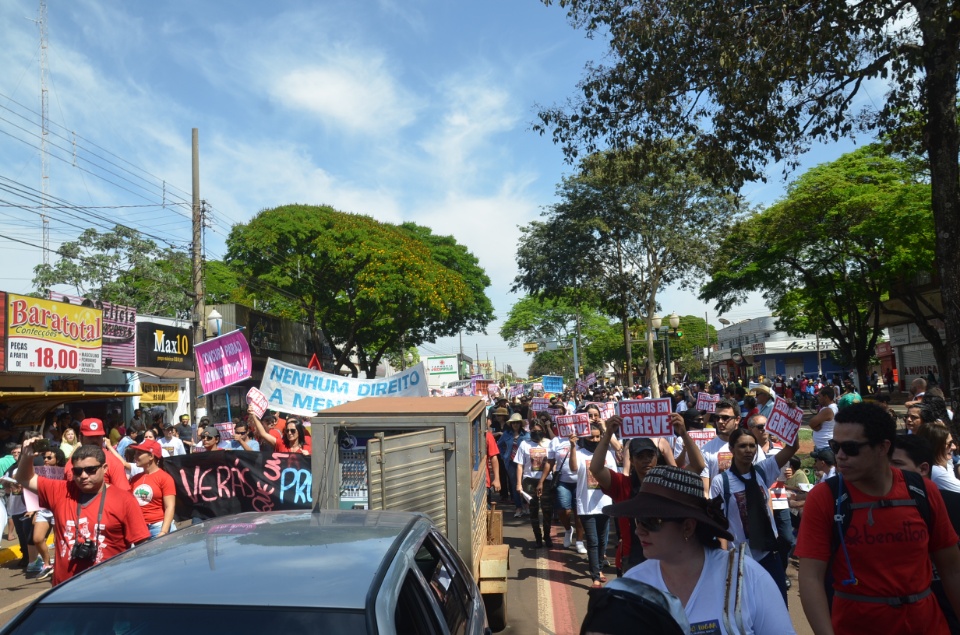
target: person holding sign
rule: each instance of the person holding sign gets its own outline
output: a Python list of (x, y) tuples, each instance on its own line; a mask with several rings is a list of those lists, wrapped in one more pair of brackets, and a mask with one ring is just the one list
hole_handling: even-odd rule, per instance
[(556, 505), (558, 509), (558, 516), (564, 529), (563, 548), (569, 548), (576, 538), (575, 548), (580, 553), (585, 555), (587, 551), (583, 541), (584, 535), (582, 525), (576, 513), (576, 506), (575, 502), (578, 479), (577, 473), (571, 469), (569, 458), (571, 447), (566, 437), (557, 435), (551, 441), (551, 449), (554, 455), (551, 465), (551, 471), (554, 475), (554, 481), (556, 493)]
[(786, 605), (787, 593), (785, 573), (779, 552), (777, 536), (777, 525), (769, 506), (769, 489), (780, 477), (781, 470), (799, 448), (799, 440), (755, 465), (754, 460), (758, 452), (758, 446), (755, 438), (748, 430), (738, 427), (729, 434), (728, 444), (734, 454), (730, 469), (719, 474), (712, 480), (709, 497), (720, 499), (732, 533), (734, 546), (744, 543), (748, 544), (754, 559), (767, 571), (776, 583)]
[(515, 506), (514, 518), (518, 518), (528, 511), (527, 507), (524, 503), (523, 497), (519, 494), (521, 482), (517, 477), (518, 472), (517, 465), (515, 461), (519, 446), (522, 441), (529, 439), (529, 433), (523, 429), (524, 421), (518, 413), (514, 413), (509, 419), (501, 435), (497, 440), (497, 445), (504, 463), (504, 472), (509, 490), (512, 495)]
[[(734, 403), (723, 398), (716, 404), (714, 412), (710, 414), (710, 421), (716, 428), (716, 437), (709, 441), (700, 448), (705, 465), (701, 473), (704, 483), (705, 492), (709, 492), (713, 478), (730, 467), (732, 460), (732, 454), (728, 441), (732, 432), (740, 427), (740, 420)], [(754, 458), (755, 463), (765, 458), (764, 454), (758, 450)]]
[[(548, 459), (555, 459), (550, 447), (550, 435), (549, 428), (536, 419), (530, 425), (529, 439), (519, 443), (516, 455), (517, 492), (527, 500), (530, 512), (530, 520), (536, 542), (536, 548), (542, 548), (545, 543), (548, 549), (553, 546), (551, 533), (553, 512), (553, 488), (552, 481), (546, 478), (549, 473)], [(543, 514), (543, 525), (541, 531), (540, 514), (541, 510)]]
[(599, 455), (599, 461), (608, 469), (617, 470), (616, 460), (609, 448), (610, 442), (609, 437), (601, 449), (601, 444), (604, 433), (599, 422), (590, 422), (590, 436), (580, 441), (576, 435), (569, 436), (571, 469), (577, 473), (577, 512), (584, 529), (589, 566), (594, 588), (600, 588), (607, 581), (602, 569), (606, 557), (609, 529), (609, 517), (602, 512), (603, 507), (612, 503), (612, 499), (603, 492), (598, 481), (589, 468), (595, 456)]

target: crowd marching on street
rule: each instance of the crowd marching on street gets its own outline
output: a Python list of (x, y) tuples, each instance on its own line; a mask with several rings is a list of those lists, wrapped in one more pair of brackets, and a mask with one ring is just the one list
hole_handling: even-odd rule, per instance
[[(860, 395), (851, 378), (795, 377), (725, 379), (664, 385), (660, 393), (669, 397), (669, 435), (635, 434), (618, 402), (649, 399), (648, 388), (597, 384), (550, 395), (519, 391), (490, 401), (485, 442), (490, 500), (512, 504), (514, 517), (529, 519), (531, 545), (547, 558), (558, 550), (572, 550), (584, 558), (592, 595), (583, 632), (637, 633), (634, 619), (655, 604), (660, 633), (795, 633), (788, 609), (789, 567), (797, 567), (802, 609), (814, 633), (960, 633), (960, 555), (957, 532), (960, 527), (960, 483), (953, 417), (939, 388), (919, 378), (911, 385), (903, 420), (889, 406), (892, 383), (874, 374)], [(0, 463), (9, 537), (19, 540), (24, 575), (57, 584), (143, 541), (175, 531), (175, 481), (162, 467), (165, 458), (197, 452), (312, 452), (309, 430), (299, 418), (271, 413), (237, 417), (229, 440), (221, 440), (221, 430), (203, 418), (195, 429), (186, 414), (177, 423), (152, 420), (138, 409), (130, 422), (86, 417), (81, 409), (62, 413), (40, 434), (17, 438), (0, 404)], [(780, 402), (803, 409), (812, 444), (804, 469), (799, 433), (789, 443), (769, 430)], [(24, 493), (36, 495), (40, 509), (28, 512)]]

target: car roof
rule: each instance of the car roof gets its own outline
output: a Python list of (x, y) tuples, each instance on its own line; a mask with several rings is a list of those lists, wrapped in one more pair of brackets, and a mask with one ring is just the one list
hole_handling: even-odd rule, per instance
[(403, 539), (415, 531), (427, 532), (431, 524), (424, 515), (412, 513), (355, 510), (289, 511), (238, 514), (211, 520), (145, 543), (79, 575), (54, 589), (39, 601), (43, 605), (87, 602), (142, 603), (145, 597), (136, 589), (155, 589), (154, 603), (218, 606), (274, 606), (351, 609), (365, 609), (368, 592), (374, 581), (379, 585), (378, 573), (385, 558), (391, 560)]

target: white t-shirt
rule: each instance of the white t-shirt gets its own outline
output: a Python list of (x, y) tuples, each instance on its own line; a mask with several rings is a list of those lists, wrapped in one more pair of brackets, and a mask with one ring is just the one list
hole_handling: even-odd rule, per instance
[(684, 412), (688, 410), (688, 406), (685, 400), (681, 400), (677, 405), (676, 412), (680, 413)]
[[(728, 442), (722, 439), (719, 436), (712, 439), (700, 448), (705, 464), (705, 466), (701, 473), (701, 477), (713, 479), (721, 472), (729, 469), (732, 459), (732, 451), (730, 450)], [(765, 459), (765, 455), (762, 450), (758, 447), (753, 463), (756, 464)]]
[(569, 439), (557, 436), (551, 439), (550, 448), (554, 454), (555, 466), (555, 472), (559, 469), (560, 476), (559, 481), (566, 483), (577, 483), (577, 474), (571, 471), (569, 457), (570, 444)]
[(543, 469), (547, 459), (555, 459), (554, 454), (549, 445), (548, 440), (543, 440), (541, 446), (530, 440), (525, 440), (520, 442), (515, 458), (515, 462), (522, 465), (522, 474), (523, 478), (533, 478), (537, 479), (541, 478)]
[[(753, 558), (744, 558), (741, 600), (742, 623), (746, 634), (772, 634), (795, 635), (795, 631), (780, 592), (768, 573)], [(704, 566), (699, 579), (684, 608), (693, 633), (702, 633), (706, 635), (734, 635), (726, 630), (723, 617), (728, 559), (727, 551), (707, 548), (705, 552)], [(668, 589), (663, 579), (658, 560), (648, 560), (626, 571), (624, 577), (640, 581), (661, 589)], [(735, 629), (737, 622), (734, 613), (734, 603), (731, 599), (727, 608), (730, 626)], [(735, 562), (734, 567), (735, 572), (739, 564)]]
[(814, 449), (819, 449), (827, 446), (829, 440), (833, 438), (833, 434), (835, 423), (835, 418), (838, 411), (838, 407), (836, 403), (832, 403), (825, 407), (832, 410), (833, 416), (829, 421), (825, 421), (819, 431), (814, 431), (812, 436), (814, 445)]
[[(713, 478), (710, 489), (710, 498), (720, 498), (723, 504), (724, 513), (729, 522), (729, 530), (734, 536), (733, 546), (737, 546), (748, 539), (741, 519), (747, 512), (745, 485), (738, 477), (732, 474), (727, 474), (730, 495), (728, 499), (724, 499), (723, 486), (723, 475), (721, 474)], [(769, 500), (768, 487), (780, 477), (780, 468), (772, 455), (754, 466), (763, 494), (765, 503)], [(770, 552), (752, 548), (751, 544), (751, 552), (755, 560), (760, 560)], [(775, 536), (777, 534), (776, 525), (771, 512), (766, 503), (764, 507)], [(742, 475), (744, 479), (750, 480), (751, 475), (747, 473)]]
[(170, 439), (163, 437), (159, 441), (163, 451), (163, 456), (166, 457), (181, 455), (186, 455), (184, 444), (178, 437), (175, 436)]
[(960, 492), (960, 481), (951, 470), (939, 465), (934, 465), (931, 469), (930, 480), (941, 490), (956, 492)]
[[(612, 499), (602, 492), (598, 482), (589, 471), (589, 466), (594, 454), (582, 448), (577, 449), (577, 460), (578, 464), (576, 497), (577, 515), (592, 515), (601, 514), (604, 506), (613, 504)], [(605, 459), (605, 466), (614, 472), (618, 470), (613, 452), (608, 450)]]
[[(770, 485), (771, 508), (775, 510), (782, 509), (789, 509), (789, 501), (786, 488), (786, 467), (780, 469), (780, 473), (776, 481)], [(766, 455), (768, 458), (774, 456), (782, 450), (782, 446), (776, 445), (771, 440)]]

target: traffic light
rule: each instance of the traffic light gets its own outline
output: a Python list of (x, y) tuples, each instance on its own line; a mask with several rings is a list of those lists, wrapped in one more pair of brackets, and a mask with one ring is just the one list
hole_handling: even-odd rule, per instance
[(581, 377), (584, 376), (584, 368), (581, 364), (581, 366), (579, 366), (579, 374)]
[(675, 334), (678, 339), (683, 337), (683, 333), (681, 330), (677, 330)]

